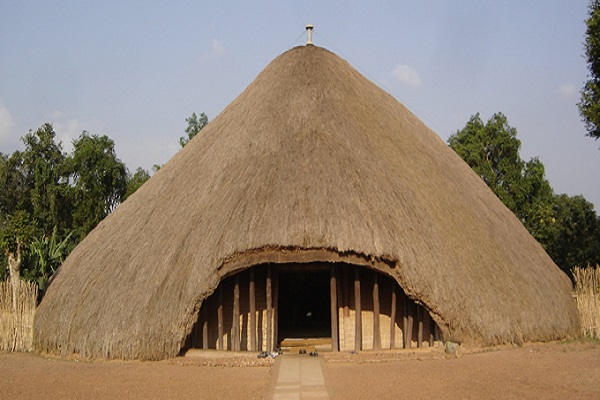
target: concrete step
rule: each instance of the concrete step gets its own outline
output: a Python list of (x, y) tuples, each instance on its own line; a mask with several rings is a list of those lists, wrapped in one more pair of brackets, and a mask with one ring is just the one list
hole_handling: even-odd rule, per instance
[(281, 342), (280, 346), (283, 352), (296, 354), (303, 349), (307, 351), (307, 353), (315, 350), (320, 351), (331, 351), (332, 345), (331, 338), (286, 338)]

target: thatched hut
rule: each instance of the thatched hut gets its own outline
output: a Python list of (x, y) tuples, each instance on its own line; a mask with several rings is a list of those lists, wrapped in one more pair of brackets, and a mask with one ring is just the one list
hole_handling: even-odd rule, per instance
[(449, 339), (482, 345), (563, 338), (577, 333), (578, 317), (569, 281), (513, 214), (495, 196), (478, 176), (433, 132), (390, 95), (372, 83), (335, 54), (313, 45), (290, 49), (272, 61), (242, 93), (194, 139), (84, 239), (62, 265), (37, 311), (33, 339), (38, 350), (62, 354), (79, 353), (85, 356), (132, 359), (159, 359), (175, 356), (188, 347), (259, 350), (270, 349), (293, 337), (326, 337), (334, 350), (427, 346)]

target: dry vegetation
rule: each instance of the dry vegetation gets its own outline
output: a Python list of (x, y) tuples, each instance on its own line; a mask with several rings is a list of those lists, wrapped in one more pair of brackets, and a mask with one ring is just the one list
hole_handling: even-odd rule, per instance
[(9, 281), (4, 282), (0, 282), (0, 351), (28, 351), (32, 350), (33, 324), (35, 314), (38, 292), (38, 288), (36, 284), (31, 282), (21, 281), (19, 287), (19, 293), (16, 304), (16, 309), (12, 310), (12, 289)]
[[(9, 281), (0, 282), (0, 351), (28, 351), (32, 350), (33, 321), (35, 314), (38, 291), (37, 285), (31, 282), (21, 281), (19, 298), (16, 312), (12, 312), (12, 293)], [(581, 335), (593, 338), (600, 339), (600, 266), (581, 268), (577, 267), (573, 269), (574, 285), (574, 295), (576, 299), (581, 321)]]
[(588, 336), (596, 339), (600, 339), (600, 265), (595, 267), (581, 268), (577, 267), (573, 269), (573, 273), (575, 284), (574, 294), (576, 298), (581, 321), (581, 332), (583, 336)]
[[(12, 293), (9, 281), (0, 282), (0, 351), (32, 351), (33, 322), (35, 314), (38, 291), (37, 285), (31, 282), (21, 281), (16, 311), (12, 311)], [(600, 266), (581, 268), (577, 267), (573, 269), (574, 285), (574, 296), (577, 301), (581, 322), (581, 335), (600, 340)]]
[(249, 266), (266, 263), (330, 261), (355, 263), (393, 276), (410, 297), (428, 305), (447, 324), (446, 332), (462, 340), (486, 344), (536, 340), (545, 341), (578, 334), (578, 316), (569, 281), (511, 211), (503, 205), (480, 177), (437, 135), (394, 98), (360, 74), (341, 58), (317, 46), (299, 46), (274, 59), (233, 102), (138, 190), (107, 217), (69, 254), (39, 307), (35, 323), (34, 347), (60, 355), (74, 350), (92, 358), (160, 359), (176, 356), (196, 321), (201, 304), (224, 277)]
[[(424, 398), (445, 397), (470, 399), (489, 397), (491, 392), (495, 398), (561, 398), (584, 399), (598, 397), (597, 383), (600, 378), (600, 346), (598, 340), (577, 340), (572, 342), (527, 343), (520, 347), (509, 346), (468, 351), (461, 357), (449, 357), (438, 349), (416, 349), (411, 352), (374, 352), (323, 354), (323, 364), (328, 393), (331, 399), (368, 398), (397, 398), (401, 397)], [(0, 377), (0, 393), (11, 399), (42, 399), (65, 398), (80, 399), (129, 398), (133, 399), (166, 398), (231, 398), (263, 398), (272, 377), (271, 362), (229, 352), (201, 353), (202, 357), (192, 354), (161, 362), (87, 361), (78, 357), (57, 358), (21, 352), (32, 349), (32, 328), (37, 292), (36, 285), (23, 282), (17, 312), (12, 312), (11, 288), (9, 282), (0, 282)], [(598, 338), (600, 315), (600, 267), (574, 270), (576, 284), (575, 293), (582, 319), (582, 334)], [(403, 385), (390, 384), (401, 380)]]

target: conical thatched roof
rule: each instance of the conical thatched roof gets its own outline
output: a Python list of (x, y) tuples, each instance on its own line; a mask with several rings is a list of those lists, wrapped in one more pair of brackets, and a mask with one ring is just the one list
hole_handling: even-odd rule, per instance
[(39, 308), (35, 324), (34, 342), (38, 349), (65, 354), (74, 352), (93, 357), (157, 359), (177, 355), (195, 320), (202, 301), (214, 291), (224, 274), (262, 262), (345, 260), (378, 269), (394, 277), (410, 296), (428, 308), (447, 337), (484, 344), (529, 340), (548, 340), (575, 334), (578, 321), (568, 279), (515, 217), (493, 194), (478, 176), (435, 134), (392, 97), (359, 74), (347, 62), (320, 47), (308, 46), (293, 48), (272, 61), (248, 88), (137, 192), (92, 231), (64, 262)]

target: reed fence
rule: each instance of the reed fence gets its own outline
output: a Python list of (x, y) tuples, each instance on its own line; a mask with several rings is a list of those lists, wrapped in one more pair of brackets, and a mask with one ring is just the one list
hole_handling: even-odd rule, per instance
[(38, 292), (37, 284), (25, 281), (20, 281), (19, 289), (16, 304), (16, 308), (13, 309), (12, 293), (12, 288), (9, 281), (0, 282), (0, 351), (31, 351), (33, 338), (33, 323), (36, 309)]
[(576, 299), (580, 315), (581, 325), (581, 332), (583, 336), (591, 337), (596, 339), (600, 339), (600, 266), (598, 265), (595, 267), (582, 268), (576, 267), (573, 269), (574, 285), (574, 295)]
[[(33, 323), (37, 304), (38, 290), (37, 284), (25, 281), (20, 282), (18, 298), (16, 304), (16, 309), (13, 309), (12, 294), (12, 289), (9, 281), (0, 282), (0, 351), (31, 351), (33, 338)], [(575, 267), (572, 272), (574, 280), (574, 295), (576, 299), (581, 321), (581, 335), (600, 340), (600, 265), (594, 267), (583, 268)]]

